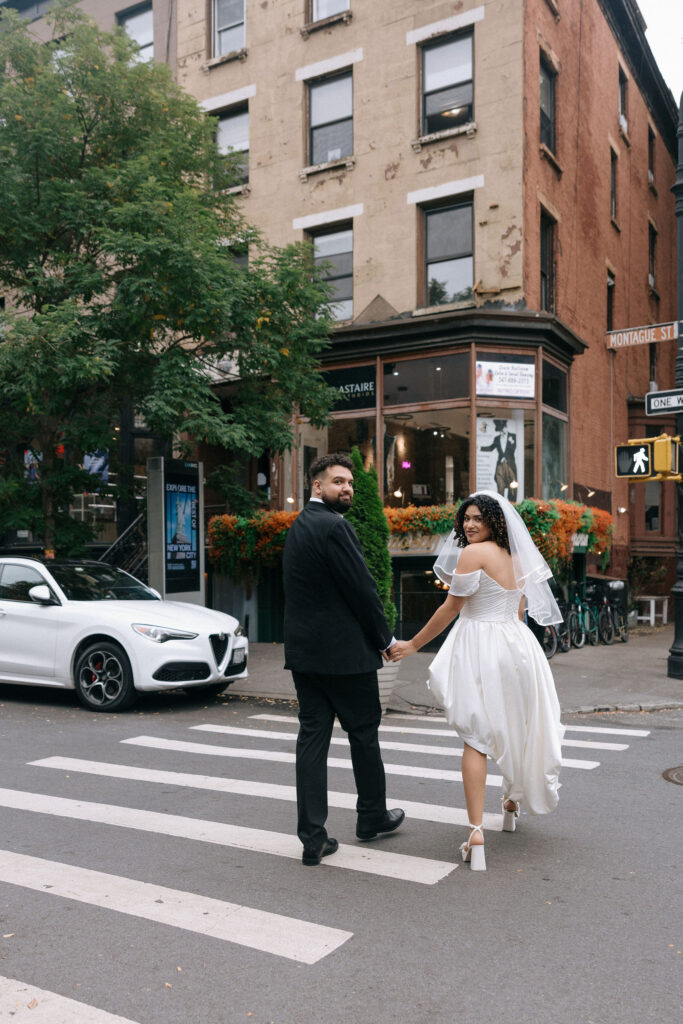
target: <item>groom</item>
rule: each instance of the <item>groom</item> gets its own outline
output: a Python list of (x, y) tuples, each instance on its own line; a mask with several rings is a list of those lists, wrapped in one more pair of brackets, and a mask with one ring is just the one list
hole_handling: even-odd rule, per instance
[(296, 775), (299, 837), (303, 845), (303, 865), (315, 865), (338, 849), (338, 840), (328, 837), (325, 825), (328, 812), (327, 789), (327, 759), (335, 715), (348, 735), (357, 793), (357, 838), (365, 842), (398, 828), (405, 816), (404, 811), (386, 809), (385, 775), (377, 735), (381, 716), (376, 672), (393, 641), (374, 582), (353, 527), (342, 518), (353, 501), (353, 462), (344, 454), (329, 454), (316, 459), (310, 468), (311, 499), (290, 527), (284, 549), (285, 634), (285, 667), (291, 669), (298, 697), (300, 726), (296, 752)]

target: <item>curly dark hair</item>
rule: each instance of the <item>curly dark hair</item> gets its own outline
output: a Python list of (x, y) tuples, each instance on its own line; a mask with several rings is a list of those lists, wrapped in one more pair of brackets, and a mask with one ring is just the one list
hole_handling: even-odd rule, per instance
[(324, 475), (327, 470), (334, 466), (340, 466), (353, 472), (354, 468), (353, 462), (347, 454), (339, 453), (330, 453), (316, 458), (310, 467), (309, 472), (310, 483)]
[(500, 547), (510, 553), (510, 547), (505, 518), (500, 504), (494, 499), (486, 495), (475, 493), (464, 500), (458, 509), (454, 527), (455, 537), (459, 546), (464, 548), (469, 543), (464, 531), (464, 519), (466, 510), (473, 505), (477, 506), (481, 511), (484, 524), (491, 530), (491, 539)]

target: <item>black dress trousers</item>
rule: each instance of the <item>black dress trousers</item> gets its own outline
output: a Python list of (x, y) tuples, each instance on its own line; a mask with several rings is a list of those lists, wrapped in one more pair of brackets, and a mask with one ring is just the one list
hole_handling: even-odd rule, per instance
[(298, 822), (298, 836), (305, 847), (319, 849), (327, 837), (325, 825), (328, 812), (327, 787), (327, 760), (335, 715), (348, 735), (355, 781), (358, 795), (356, 807), (360, 826), (371, 829), (386, 811), (386, 784), (378, 737), (381, 712), (378, 689), (377, 672), (372, 671), (351, 675), (332, 675), (292, 672), (299, 703), (300, 729), (297, 742), (296, 767)]

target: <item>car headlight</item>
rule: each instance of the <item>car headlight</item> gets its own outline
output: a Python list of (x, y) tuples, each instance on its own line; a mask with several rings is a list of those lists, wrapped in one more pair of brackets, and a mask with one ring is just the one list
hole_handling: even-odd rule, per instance
[(244, 632), (243, 628), (239, 623), (238, 625), (234, 631), (234, 636), (243, 636)]
[(165, 627), (154, 625), (136, 623), (131, 626), (137, 633), (157, 643), (164, 643), (170, 640), (177, 639), (193, 639), (197, 637), (197, 633), (169, 627)]

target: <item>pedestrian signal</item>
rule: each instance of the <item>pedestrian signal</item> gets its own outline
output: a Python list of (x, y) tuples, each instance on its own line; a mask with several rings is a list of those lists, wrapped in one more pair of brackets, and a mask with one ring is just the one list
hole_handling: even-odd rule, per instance
[(633, 480), (642, 479), (654, 479), (661, 480), (668, 479), (679, 480), (679, 447), (680, 437), (663, 434), (655, 438), (629, 440), (627, 444), (615, 446), (615, 472), (617, 477), (626, 477)]
[(615, 449), (615, 471), (617, 477), (648, 478), (653, 475), (653, 444), (649, 442), (630, 442), (625, 445), (617, 445)]

